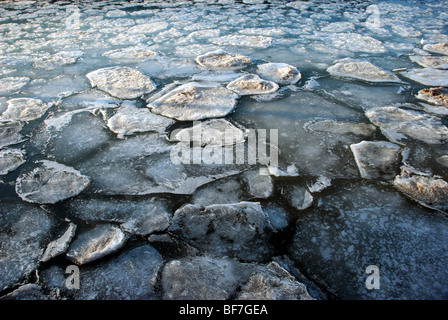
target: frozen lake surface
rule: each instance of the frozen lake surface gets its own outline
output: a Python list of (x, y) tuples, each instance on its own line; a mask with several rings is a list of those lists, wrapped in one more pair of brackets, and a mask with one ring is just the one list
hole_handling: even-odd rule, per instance
[(219, 0), (213, 1), (0, 1), (0, 297), (8, 299), (448, 299), (448, 17), (446, 1), (334, 1)]

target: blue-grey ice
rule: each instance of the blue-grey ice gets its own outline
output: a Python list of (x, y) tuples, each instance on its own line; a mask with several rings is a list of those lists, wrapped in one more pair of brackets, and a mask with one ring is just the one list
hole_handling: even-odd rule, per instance
[(89, 178), (78, 171), (72, 168), (56, 162), (47, 160), (43, 160), (37, 163), (33, 170), (23, 172), (16, 180), (15, 189), (19, 197), (28, 202), (43, 204), (53, 204), (77, 195), (89, 186), (90, 182)]
[(1, 150), (0, 151), (0, 175), (5, 175), (12, 171), (16, 169), (21, 165), (26, 162), (25, 157), (24, 151), (19, 149), (3, 149)]

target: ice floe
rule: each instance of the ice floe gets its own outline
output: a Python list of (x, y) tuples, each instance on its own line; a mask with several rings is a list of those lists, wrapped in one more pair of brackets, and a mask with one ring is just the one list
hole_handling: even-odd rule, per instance
[(98, 224), (93, 228), (78, 235), (71, 244), (66, 255), (69, 259), (78, 265), (82, 265), (101, 258), (118, 250), (123, 246), (126, 241), (127, 237), (120, 228), (112, 224)]
[(45, 290), (42, 286), (32, 283), (28, 283), (30, 284), (25, 284), (21, 286), (13, 291), (3, 296), (2, 295), (2, 300), (26, 300), (28, 301), (33, 300), (37, 301), (48, 300), (57, 300), (58, 298), (57, 292), (53, 291), (47, 292)]
[(319, 34), (318, 39), (324, 42), (327, 46), (331, 46), (336, 48), (340, 50), (346, 50), (354, 52), (377, 53), (381, 53), (386, 52), (382, 42), (370, 36), (352, 32), (346, 33), (336, 33), (327, 33)]
[(426, 55), (422, 56), (410, 56), (410, 60), (418, 64), (424, 68), (446, 69), (448, 69), (448, 57), (446, 56), (429, 56)]
[(416, 96), (417, 98), (438, 106), (441, 106), (448, 107), (448, 89), (443, 87), (438, 87), (434, 88), (425, 88), (420, 90)]
[(353, 144), (350, 146), (362, 178), (368, 179), (389, 180), (395, 178), (401, 163), (401, 153), (402, 149), (398, 145), (384, 141), (363, 141), (357, 144)]
[(171, 125), (176, 121), (153, 113), (146, 108), (138, 108), (132, 105), (122, 105), (114, 115), (107, 120), (107, 125), (111, 131), (115, 132), (120, 138), (126, 135), (130, 135), (141, 132), (157, 132), (162, 133)]
[(4, 78), (0, 78), (0, 95), (4, 95), (13, 94), (18, 92), (30, 82), (30, 78), (26, 77), (8, 77)]
[(0, 150), (0, 175), (5, 175), (12, 171), (13, 171), (26, 162), (25, 158), (25, 154), (23, 150), (13, 149), (2, 149), (4, 150)]
[(163, 21), (154, 21), (156, 22), (152, 22), (142, 23), (132, 27), (128, 31), (129, 34), (150, 34), (154, 33), (159, 32), (166, 29), (169, 25), (167, 22)]
[(234, 46), (241, 47), (262, 48), (267, 48), (271, 46), (273, 41), (272, 37), (256, 35), (237, 35), (233, 34), (231, 35), (227, 35), (214, 38), (210, 39), (211, 43), (221, 46)]
[(228, 204), (237, 203), (243, 200), (244, 196), (244, 185), (240, 180), (238, 176), (232, 176), (227, 178), (221, 179), (217, 181), (211, 182), (201, 187), (197, 190), (194, 193), (191, 200), (192, 204), (199, 206), (204, 207), (215, 204)]
[(248, 74), (240, 77), (234, 80), (227, 85), (227, 88), (235, 92), (240, 95), (248, 95), (269, 94), (274, 92), (279, 89), (279, 85), (275, 82), (269, 81), (262, 79), (257, 75), (253, 74)]
[(447, 55), (448, 55), (448, 44), (446, 43), (438, 43), (434, 44), (425, 44), (423, 47), (423, 49), (428, 51), (431, 52)]
[(106, 93), (97, 89), (88, 89), (65, 98), (58, 104), (58, 110), (63, 111), (70, 111), (82, 109), (90, 110), (95, 109), (100, 109), (117, 108), (121, 105), (122, 101), (116, 98), (112, 97)]
[(30, 171), (24, 172), (17, 178), (15, 189), (19, 197), (28, 202), (44, 204), (49, 204), (58, 202), (77, 195), (87, 188), (90, 182), (89, 178), (83, 175), (78, 171), (70, 167), (52, 161), (44, 160), (38, 163), (36, 168)]
[(276, 262), (271, 262), (265, 267), (259, 269), (251, 276), (241, 289), (236, 298), (236, 300), (315, 300), (309, 293), (305, 285), (296, 280), (296, 278)]
[(245, 200), (262, 199), (266, 199), (272, 196), (274, 192), (274, 186), (272, 177), (269, 175), (260, 173), (261, 168), (254, 168), (237, 175), (225, 178), (212, 182), (200, 187), (193, 195), (191, 200), (192, 204), (204, 207), (214, 204), (228, 204), (237, 203)]
[(286, 186), (282, 189), (282, 194), (283, 196), (290, 206), (297, 210), (304, 210), (312, 206), (313, 202), (313, 197), (304, 184), (294, 184)]
[(215, 51), (209, 52), (198, 56), (195, 60), (198, 64), (205, 68), (213, 70), (236, 70), (243, 69), (252, 63), (252, 59), (246, 56), (239, 54), (228, 53), (221, 49)]
[(78, 290), (74, 290), (67, 288), (66, 283), (67, 276), (65, 267), (54, 265), (42, 271), (42, 282), (46, 287), (54, 290), (58, 290), (63, 297), (78, 300), (132, 300), (161, 299), (155, 288), (157, 281), (157, 275), (163, 264), (163, 259), (159, 252), (149, 244), (144, 244), (122, 252), (108, 260), (94, 265), (87, 266), (82, 269), (82, 281)]
[(52, 106), (52, 103), (43, 103), (40, 99), (30, 98), (15, 98), (7, 101), (7, 109), (1, 114), (0, 119), (2, 121), (22, 121), (26, 122), (38, 119), (43, 116), (48, 109)]
[(301, 74), (297, 68), (291, 65), (283, 63), (267, 63), (265, 64), (258, 65), (257, 73), (263, 78), (277, 83), (283, 85), (287, 85), (294, 84), (301, 79)]
[(208, 84), (193, 82), (191, 83), (183, 84), (147, 105), (154, 113), (178, 120), (183, 121), (201, 120), (202, 119), (223, 117), (233, 111), (239, 97), (237, 94), (226, 88), (212, 83)]
[(439, 157), (436, 159), (437, 162), (443, 166), (448, 167), (448, 155), (444, 155)]
[(150, 78), (146, 76), (138, 70), (128, 67), (108, 67), (89, 72), (86, 76), (89, 80), (92, 86), (104, 91), (115, 97), (122, 99), (134, 99), (155, 90), (155, 85)]
[(27, 87), (23, 91), (27, 94), (31, 95), (40, 99), (56, 100), (65, 98), (89, 88), (88, 82), (84, 75), (71, 75), (63, 74), (49, 79), (41, 78), (32, 80)]
[(352, 31), (355, 29), (355, 25), (353, 23), (345, 21), (341, 22), (334, 22), (330, 23), (321, 29), (321, 31), (328, 32), (345, 32)]
[(9, 121), (11, 122), (0, 122), (0, 148), (2, 148), (6, 146), (17, 144), (23, 141), (23, 137), (20, 133), (23, 127), (21, 123), (19, 122)]
[[(246, 280), (252, 268), (244, 268), (244, 265), (236, 260), (227, 258), (216, 258), (204, 256), (190, 257), (169, 261), (164, 267), (162, 273), (162, 284), (164, 292), (164, 299), (172, 300), (187, 299), (223, 300), (231, 297), (238, 288), (240, 283)], [(196, 281), (189, 281), (192, 277)]]
[(194, 81), (211, 82), (215, 82), (219, 83), (221, 82), (226, 83), (234, 80), (242, 75), (242, 73), (238, 73), (230, 71), (204, 71), (206, 72), (197, 73), (192, 76), (192, 80)]
[(55, 218), (40, 208), (21, 202), (8, 202), (2, 201), (0, 208), (0, 267), (2, 271), (0, 275), (0, 291), (17, 284), (24, 279), (23, 277), (28, 276), (37, 268), (39, 259), (44, 250), (52, 231), (56, 224)]
[(51, 70), (57, 68), (73, 64), (85, 54), (81, 51), (75, 51), (69, 52), (63, 51), (51, 55), (42, 57), (35, 60), (32, 67), (39, 69)]
[(376, 127), (372, 124), (352, 122), (345, 121), (325, 120), (319, 121), (312, 121), (308, 122), (304, 125), (304, 129), (311, 132), (315, 131), (318, 132), (326, 132), (334, 134), (338, 134), (342, 135), (353, 134), (359, 136), (370, 136), (376, 131)]
[(123, 10), (118, 9), (114, 9), (107, 12), (105, 16), (110, 18), (123, 17), (127, 15), (127, 12)]
[(257, 199), (265, 199), (271, 197), (274, 193), (274, 187), (273, 180), (271, 176), (267, 174), (261, 174), (260, 169), (253, 169), (247, 171), (242, 174), (242, 177), (245, 181), (247, 185), (247, 191), (250, 196)]
[(420, 172), (411, 167), (403, 166), (400, 175), (397, 175), (393, 183), (396, 188), (414, 200), (426, 206), (437, 209), (443, 210), (447, 210), (448, 190), (448, 183), (440, 177), (434, 177), (422, 172)]
[(193, 245), (213, 255), (226, 256), (233, 257), (247, 261), (262, 261), (272, 252), (272, 248), (268, 241), (269, 236), (273, 230), (267, 214), (262, 208), (260, 204), (255, 202), (243, 202), (234, 204), (215, 204), (202, 208), (198, 206), (188, 204), (177, 210), (174, 214), (172, 223), (169, 229), (172, 232), (184, 238)]
[(144, 34), (140, 33), (128, 34), (130, 33), (121, 33), (117, 35), (108, 39), (106, 41), (112, 45), (117, 46), (142, 45), (149, 40)]
[[(173, 145), (157, 134), (148, 133), (119, 141), (102, 150), (92, 157), (76, 166), (92, 179), (92, 189), (102, 194), (117, 195), (140, 195), (156, 193), (191, 194), (200, 186), (215, 180), (239, 173), (247, 169), (249, 165), (227, 164), (223, 161), (216, 164), (205, 164), (202, 159), (197, 164), (193, 164), (194, 157), (189, 150), (179, 156), (175, 153), (184, 149), (176, 150)], [(188, 162), (183, 163), (184, 156)], [(129, 181), (134, 181), (130, 185)]]
[(327, 72), (334, 76), (345, 77), (376, 83), (381, 82), (402, 82), (399, 78), (392, 73), (384, 71), (384, 70), (374, 65), (367, 61), (357, 60), (349, 58), (343, 58), (345, 59), (338, 60), (331, 66), (327, 70)]
[(439, 118), (418, 111), (405, 109), (399, 106), (388, 106), (386, 107), (377, 107), (366, 111), (366, 115), (372, 123), (378, 126), (382, 132), (390, 141), (398, 143), (405, 143), (406, 140), (413, 139), (422, 141), (429, 144), (442, 144), (448, 139), (448, 129)]
[(414, 38), (421, 37), (422, 33), (418, 30), (409, 25), (403, 24), (404, 25), (397, 24), (395, 24), (391, 26), (392, 31), (397, 34), (405, 38)]
[(329, 187), (332, 185), (332, 182), (330, 178), (323, 176), (319, 176), (314, 180), (307, 184), (307, 189), (308, 189), (310, 193), (316, 193), (320, 192)]
[(135, 199), (130, 203), (124, 199), (98, 199), (94, 198), (86, 199), (72, 199), (68, 204), (69, 213), (71, 217), (85, 221), (92, 224), (107, 222), (120, 224), (120, 228), (128, 233), (137, 235), (146, 236), (156, 232), (161, 232), (168, 228), (172, 214), (165, 201), (155, 197), (151, 197), (146, 199)]
[(420, 69), (413, 69), (399, 73), (404, 77), (426, 86), (439, 86), (448, 87), (448, 70), (444, 70), (431, 68), (422, 68)]
[(203, 147), (209, 145), (218, 145), (222, 146), (229, 145), (233, 145), (239, 143), (244, 143), (246, 139), (246, 129), (236, 126), (226, 119), (210, 119), (195, 123), (194, 123), (192, 127), (173, 130), (170, 134), (169, 140), (175, 142), (191, 142)]
[[(185, 299), (212, 300), (222, 300), (229, 299), (236, 295), (234, 299), (239, 300), (289, 299), (294, 300), (313, 300), (304, 284), (298, 281), (285, 269), (276, 262), (271, 262), (266, 265), (262, 264), (243, 263), (233, 259), (225, 258), (215, 258), (207, 256), (197, 256), (171, 260), (164, 267), (162, 273), (162, 284), (164, 292), (164, 299), (173, 300)], [(189, 278), (196, 278), (195, 282), (188, 281)], [(241, 283), (245, 285), (240, 288)]]
[(297, 87), (296, 87), (292, 85), (286, 85), (288, 86), (283, 86), (281, 87), (276, 91), (272, 93), (250, 95), (250, 98), (255, 99), (253, 100), (261, 102), (264, 101), (270, 101), (284, 98), (285, 96), (286, 95), (292, 91), (295, 91)]
[(55, 257), (64, 253), (68, 250), (71, 241), (75, 235), (77, 227), (73, 222), (69, 222), (67, 229), (65, 231), (58, 239), (54, 240), (48, 244), (40, 260), (42, 262), (46, 262)]
[(147, 46), (140, 45), (142, 46), (129, 47), (122, 49), (115, 49), (104, 53), (103, 56), (105, 56), (112, 59), (116, 59), (120, 61), (127, 60), (140, 60), (144, 59), (151, 58), (158, 54)]
[(80, 109), (54, 115), (47, 118), (31, 138), (32, 145), (42, 150), (43, 153), (52, 159), (66, 164), (78, 161), (94, 153), (99, 149), (107, 144), (110, 138), (108, 130), (105, 128), (105, 124), (102, 118), (94, 113), (96, 109)]
[(147, 59), (139, 62), (138, 67), (141, 71), (147, 74), (151, 74), (155, 78), (162, 79), (170, 81), (174, 78), (188, 78), (196, 74), (200, 70), (197, 64), (193, 61), (189, 59), (183, 58), (172, 58), (160, 55), (152, 59)]

